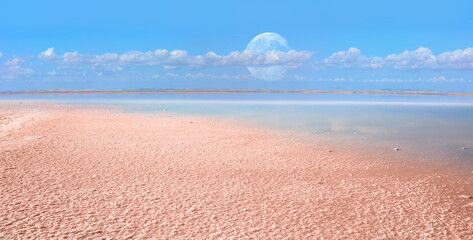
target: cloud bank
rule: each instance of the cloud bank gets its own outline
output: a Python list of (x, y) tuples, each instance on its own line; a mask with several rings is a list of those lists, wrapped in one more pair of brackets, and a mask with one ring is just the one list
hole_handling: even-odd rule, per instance
[[(131, 69), (142, 67), (148, 67), (149, 78), (154, 79), (204, 79), (236, 79), (253, 78), (245, 68), (249, 66), (262, 67), (281, 66), (286, 69), (295, 70), (307, 66), (311, 66), (318, 71), (330, 68), (359, 68), (367, 71), (371, 70), (382, 69), (389, 73), (396, 71), (432, 71), (449, 70), (459, 72), (473, 70), (473, 47), (434, 54), (429, 48), (421, 47), (414, 50), (407, 50), (382, 57), (364, 55), (360, 49), (352, 47), (344, 51), (339, 51), (318, 60), (313, 60), (315, 53), (310, 51), (272, 51), (264, 53), (258, 53), (248, 50), (231, 52), (226, 55), (220, 55), (211, 51), (201, 55), (190, 55), (186, 50), (174, 50), (160, 49), (145, 52), (135, 51), (130, 51), (122, 53), (108, 53), (97, 55), (74, 51), (58, 54), (53, 47), (47, 49), (35, 56), (5, 56), (0, 52), (1, 63), (0, 68), (0, 79), (25, 79), (35, 77), (42, 77), (50, 79), (72, 77), (82, 78), (86, 76), (103, 76), (125, 71), (130, 75), (141, 71), (126, 71)], [(315, 79), (317, 72), (309, 73), (310, 69), (306, 67), (302, 76), (299, 72), (294, 72), (288, 79), (305, 80)], [(213, 73), (196, 73), (199, 69), (210, 68), (218, 69), (224, 67), (240, 67), (240, 69), (228, 71), (226, 75), (219, 69)], [(444, 81), (440, 78), (431, 80), (435, 83)], [(337, 72), (337, 78), (347, 77)]]
[(232, 52), (227, 55), (219, 55), (213, 52), (209, 52), (204, 55), (191, 56), (184, 50), (176, 50), (170, 51), (165, 49), (161, 49), (146, 52), (132, 51), (121, 54), (113, 53), (107, 53), (100, 55), (81, 54), (77, 52), (67, 52), (62, 55), (57, 55), (52, 47), (38, 54), (38, 59), (58, 64), (58, 69), (80, 69), (84, 66), (100, 72), (117, 72), (129, 68), (139, 66), (159, 66), (166, 70), (174, 69), (178, 67), (188, 67), (194, 69), (198, 69), (210, 67), (239, 66), (258, 66), (279, 65), (289, 69), (294, 69), (300, 67), (311, 59), (314, 54), (313, 52), (292, 50), (287, 52), (275, 51), (264, 53), (257, 53), (252, 51), (246, 50), (242, 52), (236, 51)]
[(384, 58), (378, 57), (367, 57), (362, 54), (360, 49), (354, 48), (350, 48), (346, 51), (341, 51), (337, 52), (320, 62), (316, 62), (316, 69), (322, 69), (334, 66), (340, 66), (346, 68), (356, 67), (376, 69), (379, 68), (386, 68), (398, 70), (439, 70), (443, 69), (466, 70), (473, 70), (473, 48), (460, 49), (458, 50), (444, 52), (438, 55), (434, 55), (430, 49), (424, 47), (420, 47), (412, 52), (407, 50), (401, 53), (388, 55)]

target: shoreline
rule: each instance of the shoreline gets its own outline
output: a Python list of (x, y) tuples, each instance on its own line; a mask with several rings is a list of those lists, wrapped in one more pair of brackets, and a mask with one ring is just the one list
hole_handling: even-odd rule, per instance
[[(289, 132), (252, 127), (213, 119), (207, 117), (154, 115), (117, 112), (100, 107), (41, 104), (34, 106), (23, 104), (25, 109), (40, 109), (41, 113), (32, 120), (23, 122), (21, 128), (12, 130), (8, 136), (0, 137), (1, 201), (0, 237), (18, 237), (57, 238), (61, 236), (76, 237), (149, 238), (228, 238), (232, 237), (277, 238), (289, 237), (298, 238), (324, 237), (330, 238), (459, 238), (473, 235), (473, 221), (468, 220), (473, 207), (473, 178), (416, 164), (404, 165), (386, 158), (380, 159), (376, 151), (368, 152), (353, 147), (337, 149), (323, 141), (302, 141)], [(6, 116), (5, 105), (0, 105), (0, 116)], [(6, 109), (20, 116), (21, 108)], [(396, 158), (407, 158), (401, 152)]]

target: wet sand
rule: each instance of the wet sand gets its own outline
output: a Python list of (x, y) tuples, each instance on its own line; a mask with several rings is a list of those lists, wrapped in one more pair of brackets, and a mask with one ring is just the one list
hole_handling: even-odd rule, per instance
[(363, 148), (344, 149), (322, 141), (302, 141), (289, 133), (228, 123), (202, 117), (187, 117), (168, 114), (145, 115), (120, 113), (98, 107), (46, 105), (33, 103), (0, 102), (0, 239), (57, 239), (61, 238), (114, 239), (360, 239), (473, 239), (473, 178), (450, 171), (394, 160), (407, 157), (392, 150), (388, 155), (381, 155)]

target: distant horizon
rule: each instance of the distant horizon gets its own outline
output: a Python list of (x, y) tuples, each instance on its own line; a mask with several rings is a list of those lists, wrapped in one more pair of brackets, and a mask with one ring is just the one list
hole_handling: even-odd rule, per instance
[(446, 96), (469, 97), (473, 97), (473, 92), (460, 92), (438, 91), (407, 90), (387, 89), (361, 90), (338, 90), (308, 89), (252, 89), (248, 88), (244, 89), (235, 89), (229, 88), (225, 89), (211, 88), (136, 88), (120, 89), (44, 89), (34, 90), (12, 91), (0, 91), (0, 95), (76, 95), (113, 94), (224, 94), (247, 93), (255, 94), (274, 93), (309, 94), (338, 94), (369, 95), (395, 95), (418, 96)]

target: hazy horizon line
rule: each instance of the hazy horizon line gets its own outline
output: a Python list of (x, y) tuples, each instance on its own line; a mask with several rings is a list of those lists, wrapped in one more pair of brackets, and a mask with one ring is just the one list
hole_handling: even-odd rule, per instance
[(212, 88), (130, 88), (126, 89), (118, 88), (116, 89), (50, 89), (30, 90), (8, 91), (0, 91), (0, 95), (75, 95), (79, 94), (83, 95), (90, 94), (224, 94), (247, 93), (251, 93), (255, 94), (260, 93), (265, 93), (316, 94), (342, 94), (365, 95), (407, 95), (430, 96), (450, 96), (473, 97), (473, 92), (457, 92), (439, 91), (417, 90), (404, 90), (386, 89), (364, 90), (333, 90), (311, 89), (295, 89), (291, 90), (277, 89), (238, 89), (230, 88), (226, 89)]

